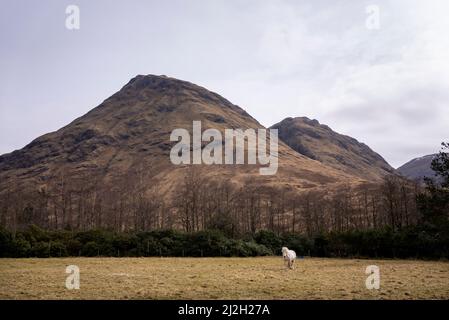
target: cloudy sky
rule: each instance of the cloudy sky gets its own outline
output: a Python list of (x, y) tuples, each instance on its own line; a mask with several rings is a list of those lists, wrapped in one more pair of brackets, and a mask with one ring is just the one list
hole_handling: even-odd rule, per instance
[[(349, 0), (279, 1), (241, 0), (120, 1), (2, 0), (0, 13), (0, 155), (21, 148), (39, 135), (58, 129), (102, 102), (137, 74), (162, 74), (194, 82), (220, 94), (245, 109), (263, 124), (269, 126), (287, 117), (304, 116), (316, 119), (337, 131), (351, 136), (369, 145), (395, 167), (413, 158), (438, 151), (440, 142), (449, 138), (449, 0), (411, 0), (371, 1)], [(80, 10), (80, 30), (66, 29), (66, 6), (76, 4)], [(373, 11), (366, 11), (369, 4), (379, 8), (379, 29), (373, 29)]]

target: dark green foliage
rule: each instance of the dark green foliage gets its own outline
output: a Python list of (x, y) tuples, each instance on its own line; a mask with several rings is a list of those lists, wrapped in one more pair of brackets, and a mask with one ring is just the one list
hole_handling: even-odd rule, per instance
[[(238, 257), (272, 255), (273, 251), (262, 244), (255, 242), (252, 238), (245, 240), (228, 238), (220, 231), (208, 230), (192, 233), (188, 233), (171, 230), (161, 230), (148, 232), (128, 233), (117, 233), (101, 230), (95, 230), (79, 232), (59, 231), (46, 231), (35, 226), (31, 226), (25, 231), (18, 232), (14, 240), (10, 231), (0, 229), (0, 257), (49, 257), (82, 256), (92, 257), (101, 256), (189, 256), (193, 257), (228, 256), (240, 256)], [(280, 243), (281, 239), (276, 239)]]
[(431, 166), (432, 169), (438, 178), (437, 181), (429, 178), (425, 178), (426, 186), (426, 192), (418, 195), (417, 200), (417, 204), (423, 218), (423, 223), (436, 226), (448, 225), (449, 211), (449, 143), (442, 143), (442, 150), (433, 160)]
[[(280, 240), (283, 246), (285, 246), (292, 250), (296, 252), (298, 256), (310, 256), (312, 252), (313, 246), (313, 240), (307, 238), (301, 235), (292, 233), (285, 233)], [(281, 254), (281, 250), (279, 246), (273, 251), (277, 254)]]
[(50, 244), (50, 252), (49, 252), (51, 257), (64, 257), (68, 255), (67, 249), (65, 244), (59, 241), (51, 241)]
[(79, 240), (73, 239), (69, 239), (66, 244), (66, 248), (68, 256), (77, 256), (81, 255), (82, 244)]
[(8, 231), (2, 228), (0, 228), (0, 257), (10, 257), (14, 256), (14, 247), (11, 233)]
[(320, 235), (314, 238), (314, 243), (311, 255), (325, 257), (358, 257), (391, 258), (429, 258), (434, 259), (449, 258), (449, 230), (440, 229), (436, 230), (431, 230), (424, 226), (416, 226), (403, 229), (399, 231), (393, 231), (389, 228), (381, 230), (359, 231), (355, 231), (340, 233), (332, 233)]
[(282, 245), (295, 250), (298, 256), (339, 257), (409, 258), (419, 258), (432, 259), (449, 258), (449, 228), (445, 225), (422, 224), (422, 225), (395, 230), (388, 228), (377, 230), (323, 233), (310, 238), (294, 233), (278, 235), (269, 231), (260, 231), (253, 235), (247, 234), (243, 239), (231, 239), (220, 231), (211, 230), (189, 233), (171, 230), (131, 233), (115, 233), (110, 231), (96, 230), (86, 232), (46, 231), (33, 226), (25, 231), (18, 232), (14, 237), (8, 230), (0, 229), (0, 257), (49, 257), (82, 256), (92, 257), (101, 256), (131, 257), (138, 256), (177, 256), (204, 257), (227, 256), (243, 257), (273, 255), (280, 255)]
[(22, 237), (17, 237), (12, 243), (13, 248), (12, 249), (12, 250), (15, 254), (16, 257), (26, 257), (30, 255), (31, 251), (31, 246), (29, 242), (25, 239)]
[(92, 257), (101, 255), (100, 254), (100, 247), (97, 243), (93, 241), (89, 241), (82, 247), (81, 254), (83, 256)]
[(31, 257), (35, 257), (42, 258), (50, 257), (50, 242), (36, 242), (32, 247), (30, 254)]
[(330, 255), (333, 253), (329, 251), (330, 247), (329, 241), (328, 238), (330, 237), (324, 234), (319, 234), (314, 237), (313, 242), (313, 246), (312, 255), (321, 257), (325, 257)]
[(270, 249), (277, 254), (280, 252), (282, 246), (285, 246), (281, 243), (283, 242), (281, 238), (278, 235), (271, 231), (261, 230), (262, 231), (258, 231), (255, 235), (254, 238), (256, 242), (265, 246)]
[(449, 188), (449, 142), (443, 142), (442, 145), (442, 149), (435, 159), (433, 159), (431, 166), (433, 171), (441, 178), (441, 187), (444, 188)]

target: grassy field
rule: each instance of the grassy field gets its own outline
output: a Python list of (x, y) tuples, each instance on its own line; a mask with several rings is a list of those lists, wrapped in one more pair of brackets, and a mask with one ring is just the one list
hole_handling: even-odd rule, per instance
[[(449, 263), (405, 260), (370, 260), (306, 258), (297, 261), (297, 268), (289, 271), (283, 266), (281, 257), (260, 257), (258, 258), (60, 258), (38, 259), (0, 259), (0, 299), (7, 299), (449, 299)], [(376, 265), (380, 267), (381, 282), (379, 290), (367, 290), (365, 284), (365, 270), (368, 265)], [(69, 290), (65, 288), (66, 266), (74, 264), (80, 267), (80, 290)]]

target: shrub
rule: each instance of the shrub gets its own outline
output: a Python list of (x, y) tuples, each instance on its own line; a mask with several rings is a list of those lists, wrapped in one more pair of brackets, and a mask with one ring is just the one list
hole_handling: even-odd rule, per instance
[(49, 253), (51, 257), (64, 257), (68, 255), (66, 247), (62, 242), (58, 241), (51, 241), (49, 245)]
[(31, 247), (30, 243), (22, 237), (18, 237), (12, 242), (13, 250), (11, 251), (15, 252), (12, 254), (16, 257), (27, 257), (30, 255)]
[(270, 249), (274, 252), (279, 252), (280, 248), (283, 246), (281, 238), (273, 232), (271, 231), (261, 230), (256, 233), (254, 237), (255, 241), (259, 244), (263, 245), (268, 248)]
[(69, 239), (66, 246), (67, 252), (69, 256), (79, 256), (81, 253), (82, 246), (83, 246), (81, 242), (75, 239)]
[(0, 257), (6, 257), (11, 256), (13, 249), (13, 244), (11, 234), (10, 232), (2, 228), (0, 228)]
[(329, 253), (328, 248), (328, 243), (329, 243), (327, 238), (325, 234), (321, 234), (316, 236), (315, 236), (313, 241), (314, 241), (313, 251), (312, 251), (314, 256), (323, 257), (327, 257)]
[[(302, 256), (309, 255), (313, 244), (312, 244), (310, 240), (298, 234), (290, 233), (288, 233), (283, 235), (282, 240), (282, 246), (285, 246), (292, 250), (296, 252), (298, 256)], [(282, 250), (278, 247), (274, 253), (277, 255), (281, 254), (280, 250)]]
[(100, 252), (100, 248), (97, 243), (93, 241), (89, 241), (83, 246), (81, 251), (81, 255), (85, 256), (90, 257), (98, 256)]
[(210, 230), (206, 231), (202, 231), (191, 234), (188, 238), (187, 246), (186, 250), (186, 254), (192, 256), (220, 256), (229, 251), (228, 246), (228, 240), (221, 231), (214, 230)]
[(235, 257), (247, 257), (251, 255), (250, 253), (250, 249), (244, 244), (246, 244), (244, 241), (240, 240), (231, 240), (230, 246), (229, 248), (230, 256)]
[(247, 246), (247, 252), (248, 250), (250, 256), (269, 256), (273, 255), (273, 253), (270, 249), (263, 245), (259, 244), (258, 244), (255, 242), (245, 242), (246, 248)]
[(41, 242), (36, 242), (32, 247), (31, 252), (31, 256), (36, 257), (42, 258), (49, 257), (50, 255), (50, 244), (51, 243), (47, 242), (39, 241)]
[[(112, 250), (112, 255), (115, 256), (124, 256), (128, 255), (128, 253), (132, 248), (137, 246), (137, 237), (132, 237), (128, 234), (124, 233), (125, 234), (115, 234), (111, 242)], [(143, 250), (142, 249), (141, 247), (139, 251)]]

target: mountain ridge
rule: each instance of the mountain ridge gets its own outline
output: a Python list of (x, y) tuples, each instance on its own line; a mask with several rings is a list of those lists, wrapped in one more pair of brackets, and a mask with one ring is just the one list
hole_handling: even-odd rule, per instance
[(289, 117), (270, 127), (279, 130), (279, 138), (297, 152), (334, 168), (359, 177), (366, 180), (371, 180), (378, 181), (386, 175), (395, 173), (395, 171), (379, 154), (375, 152), (365, 144), (349, 136), (340, 134), (332, 130), (329, 126), (322, 124), (317, 120), (304, 117)]

